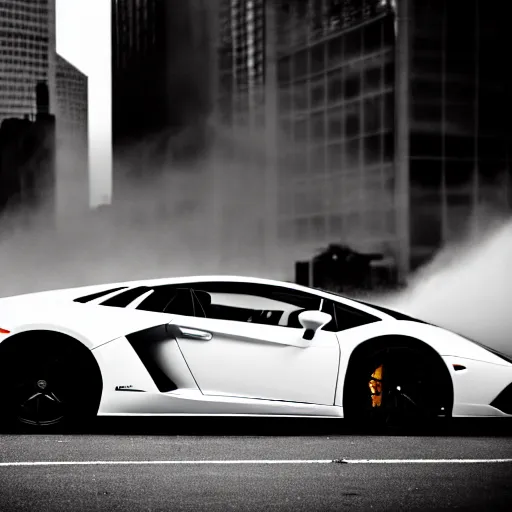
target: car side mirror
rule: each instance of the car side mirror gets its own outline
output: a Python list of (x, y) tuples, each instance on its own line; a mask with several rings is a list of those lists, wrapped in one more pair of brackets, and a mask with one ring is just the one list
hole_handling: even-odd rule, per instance
[(305, 311), (299, 314), (298, 319), (300, 323), (305, 329), (304, 333), (302, 337), (306, 340), (311, 340), (314, 338), (316, 331), (320, 329), (327, 324), (332, 320), (332, 316), (329, 314), (321, 311), (315, 310), (308, 310), (310, 311)]

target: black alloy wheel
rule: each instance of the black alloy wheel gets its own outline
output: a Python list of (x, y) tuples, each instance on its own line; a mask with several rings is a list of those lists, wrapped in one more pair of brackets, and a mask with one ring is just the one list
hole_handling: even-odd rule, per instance
[(2, 358), (0, 372), (1, 386), (7, 394), (2, 412), (6, 424), (32, 430), (50, 430), (56, 428), (81, 426), (94, 417), (97, 411), (101, 390), (95, 374), (87, 363), (83, 352), (79, 352), (69, 343), (63, 342), (53, 343), (21, 343)]
[(353, 381), (350, 389), (354, 390), (353, 396), (348, 400), (347, 417), (354, 418), (366, 428), (391, 431), (398, 431), (409, 428), (430, 427), (436, 420), (451, 417), (450, 395), (447, 391), (447, 382), (443, 377), (444, 373), (439, 371), (439, 362), (420, 351), (401, 347), (384, 349), (375, 353), (365, 359)]
[(14, 375), (11, 374), (12, 382), (11, 393), (12, 397), (11, 406), (11, 413), (21, 424), (40, 426), (48, 426), (57, 424), (63, 421), (70, 408), (70, 390), (73, 385), (70, 361), (64, 357), (49, 353), (41, 355), (38, 359), (32, 359), (26, 362), (26, 366)]

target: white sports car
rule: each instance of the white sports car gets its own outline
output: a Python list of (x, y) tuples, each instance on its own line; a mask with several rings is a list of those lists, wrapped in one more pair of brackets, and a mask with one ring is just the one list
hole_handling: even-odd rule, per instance
[(141, 281), (35, 293), (0, 299), (0, 377), (3, 394), (3, 420), (40, 427), (71, 422), (82, 422), (97, 415), (106, 416), (232, 415), (259, 416), (333, 417), (401, 423), (416, 418), (487, 416), (512, 416), (512, 361), (509, 357), (456, 334), (390, 310), (315, 289), (284, 282), (245, 277), (205, 276)]

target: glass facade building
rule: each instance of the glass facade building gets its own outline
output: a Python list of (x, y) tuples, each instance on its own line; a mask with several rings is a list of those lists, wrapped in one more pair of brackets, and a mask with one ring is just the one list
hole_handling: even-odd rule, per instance
[(57, 93), (57, 107), (59, 122), (62, 126), (62, 130), (74, 138), (78, 138), (83, 145), (87, 145), (88, 139), (88, 77), (68, 61), (58, 54), (56, 57), (57, 69), (56, 77)]
[(206, 120), (212, 107), (210, 71), (211, 67), (208, 20), (204, 13), (205, 0), (182, 1), (174, 0), (112, 0), (112, 121), (114, 196), (120, 190), (127, 175), (135, 179), (145, 179), (165, 169), (169, 161), (191, 160), (207, 146)]
[[(147, 136), (179, 133), (185, 121), (203, 127), (214, 103), (215, 140), (208, 192), (212, 201), (210, 234), (217, 244), (215, 253), (223, 262), (238, 254), (241, 271), (251, 256), (265, 262), (265, 271), (290, 275), (294, 261), (312, 257), (318, 249), (334, 243), (350, 245), (356, 251), (385, 254), (384, 265), (397, 269), (402, 278), (428, 260), (442, 244), (458, 236), (486, 200), (507, 209), (510, 201), (511, 97), (511, 74), (501, 60), (512, 42), (506, 16), (498, 16), (496, 2), (441, 0), (200, 0), (192, 2), (153, 0), (113, 0), (113, 111), (114, 179), (121, 174), (115, 169), (121, 147)], [(157, 137), (158, 146), (145, 145), (153, 166), (157, 154), (165, 164), (169, 156), (168, 141)], [(131, 160), (132, 167), (148, 176), (142, 151)], [(190, 132), (196, 141), (201, 130)]]
[(506, 17), (500, 16), (495, 3), (481, 0), (467, 0), (462, 7), (460, 2), (425, 0), (399, 2), (403, 36), (399, 43), (409, 50), (402, 64), (405, 77), (408, 81), (402, 105), (401, 121), (405, 128), (404, 133), (408, 140), (401, 141), (402, 165), (397, 167), (397, 173), (403, 174), (401, 192), (408, 195), (409, 227), (403, 238), (408, 242), (402, 253), (408, 258), (402, 264), (413, 270), (426, 261), (440, 245), (463, 234), (470, 218), (478, 215), (479, 208), (486, 203), (501, 210), (510, 210), (510, 153), (512, 149), (512, 129), (508, 121), (512, 113), (512, 75), (507, 64), (502, 61), (503, 52), (512, 46), (512, 36)]
[(282, 246), (309, 257), (328, 243), (345, 243), (358, 250), (384, 253), (387, 264), (398, 269), (401, 279), (429, 260), (441, 246), (464, 233), (485, 203), (504, 210), (510, 210), (510, 152), (512, 148), (511, 129), (507, 121), (512, 113), (512, 75), (502, 61), (503, 52), (512, 45), (506, 18), (498, 16), (494, 4), (478, 0), (461, 3), (448, 0), (305, 0), (301, 2), (274, 1), (277, 19), (279, 147), (278, 188), (278, 238)]
[(0, 122), (4, 119), (12, 117), (20, 118), (26, 115), (36, 115), (36, 98), (35, 89), (38, 81), (44, 81), (48, 84), (50, 92), (50, 110), (55, 109), (55, 51), (56, 43), (55, 8), (55, 0), (1, 0), (0, 5)]
[(277, 35), (280, 138), (279, 193), (278, 197), (279, 213), (278, 236), (281, 243), (310, 251), (329, 243), (348, 243), (358, 248), (385, 251), (395, 240), (394, 172), (395, 106), (395, 14), (392, 3), (382, 1), (338, 2), (323, 0), (300, 2), (277, 2)]
[[(271, 41), (273, 33), (269, 30), (267, 4), (266, 0), (218, 0), (214, 28), (212, 24), (217, 52), (215, 106), (216, 135), (211, 178), (213, 218), (215, 222), (216, 244), (215, 252), (221, 261), (222, 272), (227, 268), (237, 273), (251, 272), (258, 273), (264, 267), (268, 268), (268, 249), (276, 245), (269, 241), (270, 227), (274, 222), (271, 211), (273, 202), (269, 197), (271, 175), (268, 164), (272, 157), (272, 148), (277, 142), (270, 135), (275, 124), (276, 109), (272, 107), (273, 74)], [(270, 145), (266, 140), (270, 136)]]
[(218, 9), (219, 22), (218, 27), (219, 34), (218, 65), (218, 90), (219, 94), (217, 108), (220, 114), (220, 122), (227, 127), (232, 127), (238, 125), (248, 126), (252, 125), (263, 126), (264, 122), (263, 117), (265, 98), (264, 90), (266, 58), (265, 15), (265, 0), (219, 0)]
[(57, 165), (56, 198), (57, 218), (65, 218), (75, 214), (82, 214), (89, 209), (89, 145), (88, 138), (89, 134), (88, 125), (88, 77), (64, 58), (57, 54), (56, 59), (57, 112), (56, 118), (57, 154)]

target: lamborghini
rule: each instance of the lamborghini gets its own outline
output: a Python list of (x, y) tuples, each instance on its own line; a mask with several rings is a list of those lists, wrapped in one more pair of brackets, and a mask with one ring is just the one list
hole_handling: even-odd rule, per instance
[(512, 417), (512, 358), (455, 333), (389, 309), (317, 289), (280, 281), (234, 276), (199, 276), (108, 284), (34, 293), (0, 299), (0, 383), (3, 394), (0, 422), (41, 429), (54, 425), (82, 424), (98, 416), (248, 416), (345, 418), (383, 424), (456, 417)]

